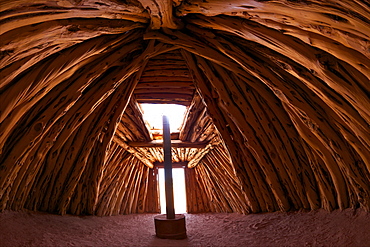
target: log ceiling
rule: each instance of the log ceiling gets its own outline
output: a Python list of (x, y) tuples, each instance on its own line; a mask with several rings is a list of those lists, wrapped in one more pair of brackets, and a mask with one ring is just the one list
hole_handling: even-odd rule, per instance
[(156, 145), (142, 117), (140, 103), (173, 103), (187, 106), (186, 119), (172, 149), (174, 162), (188, 162), (185, 173), (187, 182), (188, 212), (231, 212), (250, 213), (323, 208), (329, 210), (352, 207), (370, 210), (370, 4), (365, 0), (236, 0), (224, 1), (183, 0), (0, 0), (0, 211), (6, 209), (19, 210), (24, 208), (55, 213), (110, 215), (159, 211), (155, 163), (163, 161), (162, 149)]
[(149, 60), (134, 91), (135, 98), (138, 103), (177, 104), (188, 106), (191, 104), (195, 90), (195, 88), (186, 63), (179, 50), (176, 50), (161, 54)]

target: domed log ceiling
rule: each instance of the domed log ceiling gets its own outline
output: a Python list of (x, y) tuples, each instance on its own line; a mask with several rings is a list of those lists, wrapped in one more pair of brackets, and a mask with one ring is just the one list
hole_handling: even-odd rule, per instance
[(137, 143), (151, 143), (152, 138), (143, 121), (138, 103), (177, 103), (188, 107), (187, 119), (179, 135), (179, 144), (173, 148), (175, 162), (188, 161), (191, 168), (187, 169), (188, 191), (188, 212), (261, 212), (283, 210), (360, 207), (370, 212), (370, 6), (367, 1), (357, 0), (296, 1), (290, 0), (173, 1), (145, 0), (48, 0), (1, 1), (0, 45), (1, 49), (0, 72), (0, 210), (25, 208), (60, 213), (109, 215), (123, 213), (158, 212), (154, 163), (162, 160), (160, 148)]

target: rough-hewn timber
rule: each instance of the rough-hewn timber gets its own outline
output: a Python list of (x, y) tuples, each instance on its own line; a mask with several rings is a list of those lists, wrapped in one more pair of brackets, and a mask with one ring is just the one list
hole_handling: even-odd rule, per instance
[(191, 168), (186, 168), (188, 212), (269, 212), (279, 210), (355, 208), (361, 207), (370, 212), (370, 4), (364, 0), (305, 0), (299, 1), (281, 0), (271, 1), (249, 0), (211, 1), (81, 0), (0, 1), (0, 210), (25, 208), (56, 213), (108, 215), (159, 211), (158, 191), (155, 162), (163, 162), (163, 151), (157, 147), (134, 147), (129, 143), (151, 143), (152, 137), (142, 118), (139, 103), (178, 103), (188, 107), (187, 118), (178, 137), (184, 143), (210, 143), (205, 147), (173, 147), (173, 162), (187, 162)]

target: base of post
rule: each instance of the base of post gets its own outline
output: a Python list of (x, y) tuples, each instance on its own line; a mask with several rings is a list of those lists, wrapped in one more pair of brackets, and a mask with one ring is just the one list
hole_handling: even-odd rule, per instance
[(187, 237), (186, 232), (185, 215), (181, 214), (177, 214), (175, 215), (175, 219), (167, 219), (167, 215), (166, 214), (162, 214), (154, 217), (156, 233), (156, 236), (160, 238), (169, 239), (183, 239)]

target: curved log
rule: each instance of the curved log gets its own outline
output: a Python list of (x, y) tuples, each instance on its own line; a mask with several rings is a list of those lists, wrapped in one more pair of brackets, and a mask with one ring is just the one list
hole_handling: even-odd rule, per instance
[(7, 209), (19, 210), (23, 208), (58, 213), (105, 215), (151, 212), (159, 212), (158, 196), (155, 163), (163, 161), (163, 151), (157, 147), (132, 147), (138, 142), (152, 142), (152, 137), (143, 118), (138, 102), (178, 103), (188, 107), (187, 118), (178, 137), (182, 143), (211, 143), (207, 146), (172, 147), (173, 162), (187, 162), (192, 168), (186, 168), (189, 212), (229, 212), (250, 213), (323, 208), (329, 210), (352, 207), (370, 210), (370, 5), (364, 0), (290, 1), (284, 0), (266, 1), (254, 0), (206, 1), (194, 0), (138, 1), (92, 0), (67, 1), (57, 0), (16, 1), (1, 1), (0, 17), (0, 211)]

